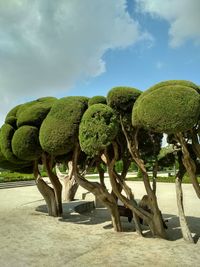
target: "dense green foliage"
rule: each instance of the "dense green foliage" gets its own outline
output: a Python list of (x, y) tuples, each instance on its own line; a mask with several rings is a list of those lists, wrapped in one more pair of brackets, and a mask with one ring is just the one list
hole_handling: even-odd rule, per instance
[(39, 143), (39, 132), (37, 128), (33, 126), (27, 126), (25, 125), (16, 130), (13, 136), (12, 141), (12, 148), (13, 152), (19, 159), (32, 161), (37, 159), (41, 156), (42, 150)]
[(157, 90), (159, 88), (167, 86), (171, 86), (175, 88), (178, 84), (178, 86), (182, 86), (192, 88), (199, 93), (200, 93), (200, 90), (198, 86), (197, 85), (190, 81), (184, 80), (166, 80), (168, 81), (163, 81), (156, 84), (151, 87), (146, 91), (143, 93), (147, 94), (152, 91)]
[(16, 128), (17, 116), (17, 112), (21, 105), (18, 105), (16, 106), (9, 111), (5, 119), (5, 123), (8, 124), (9, 124), (15, 128)]
[(79, 133), (79, 139), (81, 148), (87, 155), (93, 156), (97, 154), (104, 149), (113, 141), (117, 134), (119, 125), (115, 115), (112, 109), (106, 105), (102, 104), (96, 104), (89, 107), (87, 111), (85, 112), (81, 121)]
[(12, 138), (14, 134), (15, 130), (12, 126), (8, 124), (4, 124), (1, 128), (0, 137), (0, 143), (1, 151), (5, 158), (9, 161), (16, 164), (20, 164), (24, 162), (20, 160), (13, 154), (12, 147)]
[(27, 125), (39, 127), (50, 110), (53, 104), (54, 103), (55, 103), (57, 99), (53, 97), (43, 97), (45, 98), (40, 98), (34, 101), (29, 102), (22, 105), (18, 108), (16, 116), (17, 116), (17, 127), (24, 126), (22, 125)]
[(92, 106), (91, 105), (102, 103), (100, 104), (107, 104), (106, 98), (103, 96), (95, 96), (91, 98), (90, 98), (88, 102), (88, 106)]
[(139, 96), (141, 93), (141, 91), (137, 89), (129, 87), (115, 87), (109, 91), (107, 96), (107, 100), (108, 106), (109, 106), (119, 113), (130, 112), (132, 111), (132, 108), (136, 100)]
[(18, 160), (17, 164), (12, 162), (8, 161), (0, 150), (0, 168), (9, 170), (14, 171), (25, 171), (23, 172), (28, 173), (32, 172), (32, 163), (28, 163), (28, 162), (21, 164), (20, 165)]
[(66, 154), (70, 152), (73, 148), (76, 141), (78, 137), (78, 131), (80, 122), (83, 114), (87, 108), (88, 102), (88, 98), (84, 97), (65, 97), (56, 101), (53, 105), (50, 111), (47, 116), (44, 120), (41, 126), (39, 138), (42, 149), (52, 155), (56, 156)]
[(162, 86), (154, 90), (151, 88), (149, 93), (148, 90), (138, 98), (133, 108), (132, 121), (133, 125), (146, 128), (158, 132), (171, 133), (175, 133), (188, 130), (198, 121), (200, 110), (200, 97), (196, 90), (192, 88), (179, 85), (168, 85), (166, 86)]

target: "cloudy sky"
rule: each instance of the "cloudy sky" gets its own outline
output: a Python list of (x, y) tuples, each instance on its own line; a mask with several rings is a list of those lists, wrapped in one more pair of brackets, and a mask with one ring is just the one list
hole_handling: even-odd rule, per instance
[(0, 111), (0, 126), (3, 122), (5, 115), (10, 109), (17, 104), (43, 96), (52, 95), (58, 97), (73, 95), (83, 95), (87, 96), (100, 95), (106, 95), (109, 89), (115, 86), (122, 85), (131, 86), (143, 90), (160, 81), (171, 79), (183, 79), (190, 80), (200, 85), (200, 0), (194, 0), (89, 0), (0, 0), (0, 96), (1, 100)]

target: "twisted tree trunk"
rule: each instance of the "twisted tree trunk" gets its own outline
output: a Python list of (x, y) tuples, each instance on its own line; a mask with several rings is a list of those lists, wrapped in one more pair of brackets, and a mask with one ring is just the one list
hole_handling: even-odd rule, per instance
[(62, 215), (63, 210), (62, 209), (62, 186), (57, 176), (53, 173), (52, 168), (52, 160), (48, 155), (44, 154), (43, 157), (43, 163), (45, 166), (46, 170), (48, 174), (48, 176), (52, 184), (55, 196), (56, 207), (57, 211), (57, 215), (58, 217)]
[(144, 162), (140, 157), (138, 150), (138, 146), (137, 135), (138, 130), (135, 131), (134, 136), (130, 138), (128, 135), (128, 133), (125, 128), (121, 118), (121, 121), (122, 129), (127, 141), (128, 148), (133, 159), (141, 170), (143, 176), (143, 180), (146, 191), (149, 198), (150, 206), (151, 207), (152, 219), (148, 221), (149, 226), (153, 236), (157, 236), (165, 239), (167, 238), (165, 228), (164, 228), (162, 215), (159, 209), (157, 201), (157, 198), (154, 192), (151, 187), (149, 178)]
[(116, 200), (112, 194), (110, 194), (105, 186), (97, 182), (91, 182), (87, 180), (82, 176), (78, 173), (77, 163), (79, 152), (80, 149), (78, 144), (77, 143), (74, 153), (73, 159), (73, 163), (74, 175), (77, 182), (80, 185), (84, 188), (92, 193), (107, 207), (111, 214), (111, 217), (113, 225), (115, 231), (120, 232), (122, 231), (122, 228), (119, 214), (118, 207), (116, 201)]
[(192, 236), (187, 223), (184, 211), (183, 199), (182, 182), (183, 177), (185, 173), (186, 172), (183, 164), (181, 159), (181, 155), (180, 153), (178, 154), (179, 170), (176, 175), (176, 192), (177, 202), (179, 217), (180, 224), (182, 233), (184, 240), (185, 240), (191, 243), (194, 243)]
[(67, 202), (73, 201), (78, 188), (78, 183), (77, 183), (73, 174), (73, 170), (72, 161), (69, 161), (68, 164), (68, 174), (65, 174), (61, 173), (57, 165), (55, 167), (57, 176), (62, 184), (63, 188), (63, 200)]
[(38, 169), (38, 165), (36, 161), (34, 164), (34, 176), (36, 180), (36, 185), (39, 191), (42, 195), (43, 196), (46, 203), (49, 216), (52, 216), (57, 217), (58, 215), (56, 204), (55, 195), (54, 191), (42, 178), (40, 174)]
[(182, 160), (188, 174), (190, 178), (197, 196), (200, 198), (200, 186), (197, 179), (196, 172), (196, 166), (194, 161), (190, 156), (189, 152), (187, 148), (187, 144), (182, 134), (183, 133), (180, 133), (176, 134), (176, 137), (181, 146), (182, 150), (183, 156)]

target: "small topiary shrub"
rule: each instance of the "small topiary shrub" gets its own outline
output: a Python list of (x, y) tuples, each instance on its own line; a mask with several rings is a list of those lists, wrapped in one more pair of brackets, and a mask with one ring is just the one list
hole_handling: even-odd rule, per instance
[(101, 103), (102, 104), (107, 104), (106, 99), (104, 96), (95, 96), (91, 98), (90, 98), (88, 102), (88, 106), (90, 107), (92, 105)]
[(12, 140), (12, 148), (13, 152), (19, 159), (32, 161), (37, 159), (41, 156), (42, 150), (39, 143), (39, 131), (36, 127), (30, 126), (21, 126), (14, 134)]
[(104, 149), (113, 141), (116, 136), (118, 132), (119, 125), (115, 115), (112, 109), (106, 105), (102, 104), (96, 104), (89, 107), (87, 111), (85, 112), (81, 121), (79, 132), (79, 138), (81, 149), (88, 155), (93, 156), (97, 154)]

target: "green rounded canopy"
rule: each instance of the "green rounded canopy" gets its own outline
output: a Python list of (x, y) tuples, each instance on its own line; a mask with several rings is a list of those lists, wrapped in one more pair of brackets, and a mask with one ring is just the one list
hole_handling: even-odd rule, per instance
[(5, 158), (9, 161), (16, 164), (22, 164), (26, 162), (17, 158), (14, 154), (12, 148), (12, 139), (15, 132), (15, 129), (9, 124), (5, 124), (1, 127), (0, 134), (0, 143), (1, 151)]
[(108, 106), (109, 106), (119, 113), (130, 112), (131, 112), (134, 104), (136, 100), (139, 96), (141, 93), (141, 91), (137, 89), (130, 87), (114, 87), (108, 92), (107, 99)]
[(192, 88), (194, 87), (185, 86), (184, 82), (173, 84), (169, 81), (164, 87), (163, 82), (159, 84), (162, 86), (157, 85), (154, 87), (152, 87), (141, 95), (137, 100), (133, 108), (132, 116), (132, 120), (133, 126), (143, 127), (157, 132), (168, 133), (166, 134), (181, 132), (185, 131), (193, 127), (198, 120), (200, 111), (200, 96), (196, 89)]
[(25, 125), (16, 130), (13, 136), (12, 141), (12, 148), (13, 152), (19, 159), (31, 161), (38, 159), (41, 156), (42, 150), (39, 143), (39, 131), (36, 127), (32, 126), (29, 126)]
[(16, 114), (17, 120), (17, 127), (23, 126), (24, 125), (28, 125), (35, 126), (39, 128), (41, 124), (47, 115), (50, 110), (52, 106), (57, 100), (56, 98), (52, 97), (44, 97), (33, 101), (25, 103), (19, 107)]
[(96, 104), (89, 107), (87, 111), (85, 112), (81, 121), (79, 132), (79, 138), (81, 149), (88, 155), (93, 156), (99, 154), (100, 151), (104, 149), (113, 141), (117, 134), (119, 125), (113, 110), (106, 105), (102, 104)]
[(50, 111), (47, 116), (44, 120), (42, 124), (40, 129), (39, 138), (42, 149), (50, 154), (55, 156), (67, 154), (73, 149), (75, 142), (78, 137), (78, 131), (80, 122), (83, 114), (87, 108), (88, 104), (88, 98), (75, 96), (76, 97), (65, 97), (58, 100), (54, 103)]
[(106, 98), (103, 96), (95, 96), (91, 98), (90, 98), (88, 102), (88, 106), (92, 106), (91, 105), (102, 103), (100, 104), (107, 104)]

